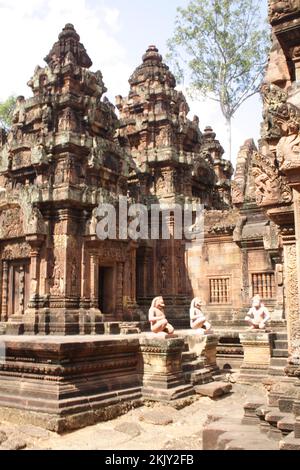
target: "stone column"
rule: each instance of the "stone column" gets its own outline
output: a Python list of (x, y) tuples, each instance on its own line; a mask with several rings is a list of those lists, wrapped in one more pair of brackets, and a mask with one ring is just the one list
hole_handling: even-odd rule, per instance
[[(296, 264), (297, 276), (298, 283), (297, 287), (298, 297), (297, 307), (298, 315), (295, 322), (294, 329), (295, 330), (294, 337), (297, 337), (298, 344), (297, 342), (296, 348), (298, 351), (298, 356), (300, 353), (300, 313), (299, 309), (300, 305), (300, 193), (293, 189), (294, 209), (295, 226), (296, 244), (296, 261), (295, 259)], [(299, 64), (300, 66), (300, 61)]]
[(2, 309), (1, 316), (1, 321), (7, 321), (8, 319), (8, 275), (9, 267), (8, 262), (4, 260), (2, 263), (2, 300), (1, 305)]
[(40, 250), (39, 246), (34, 248), (32, 248), (30, 255), (31, 257), (30, 270), (30, 302), (34, 302), (36, 299), (39, 293), (39, 276), (40, 260), (39, 256)]
[(242, 267), (243, 287), (242, 297), (243, 299), (243, 303), (248, 305), (250, 296), (252, 296), (252, 292), (250, 293), (249, 279), (248, 260), (248, 249), (246, 248), (242, 248), (241, 252), (242, 260)]
[(284, 266), (285, 288), (285, 300), (286, 302), (285, 307), (287, 323), (288, 340), (289, 344), (290, 353), (292, 353), (296, 326), (299, 319), (299, 307), (298, 290), (297, 269), (296, 246), (295, 241), (293, 237), (288, 239), (284, 238)]
[(132, 268), (132, 272), (131, 293), (131, 298), (132, 302), (136, 303), (136, 295), (137, 297), (136, 288), (136, 246), (132, 251), (132, 265), (131, 263)]
[(90, 288), (91, 296), (90, 294), (91, 302), (91, 308), (98, 309), (99, 309), (99, 293), (98, 289), (99, 279), (99, 267), (98, 256), (94, 254), (92, 254), (90, 258)]
[(122, 319), (123, 311), (123, 285), (124, 267), (124, 263), (118, 261), (117, 266), (116, 287), (116, 313), (117, 319)]
[(35, 234), (26, 236), (26, 240), (31, 246), (30, 255), (29, 288), (29, 300), (28, 305), (25, 305), (25, 309), (23, 321), (24, 321), (24, 330), (26, 334), (35, 334), (38, 330), (40, 334), (45, 333), (47, 326), (47, 322), (44, 311), (39, 309), (40, 283), (41, 250), (42, 243), (45, 241), (45, 236), (41, 234)]

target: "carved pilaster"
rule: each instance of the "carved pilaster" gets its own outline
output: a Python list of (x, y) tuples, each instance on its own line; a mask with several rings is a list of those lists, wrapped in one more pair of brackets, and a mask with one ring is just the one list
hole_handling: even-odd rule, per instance
[(297, 272), (296, 249), (296, 244), (292, 242), (288, 244), (284, 243), (284, 250), (285, 272), (285, 282), (286, 290), (285, 288), (286, 300), (286, 312), (288, 331), (289, 344), (292, 352), (293, 346), (293, 339), (294, 341), (296, 323), (299, 318), (299, 310), (298, 289)]
[(8, 317), (8, 269), (9, 271), (8, 262), (3, 260), (2, 265), (2, 300), (1, 305), (2, 303), (1, 316), (1, 321), (7, 321)]
[(118, 318), (121, 318), (123, 313), (123, 292), (124, 278), (123, 280), (124, 274), (124, 263), (119, 262), (118, 264), (117, 262), (117, 285), (116, 306), (116, 313)]

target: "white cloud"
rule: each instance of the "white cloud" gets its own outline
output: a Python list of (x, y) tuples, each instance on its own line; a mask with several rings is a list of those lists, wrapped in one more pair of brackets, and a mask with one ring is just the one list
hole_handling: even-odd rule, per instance
[(67, 1), (55, 0), (0, 0), (0, 15), (1, 19), (0, 38), (0, 43), (6, 45), (1, 47), (1, 61), (5, 66), (0, 75), (0, 100), (13, 93), (30, 96), (30, 89), (25, 85), (32, 75), (36, 65), (43, 65), (43, 59), (47, 54), (66, 23), (73, 23), (93, 62), (93, 70), (100, 69), (104, 76), (104, 80), (108, 89), (108, 94), (112, 97), (116, 94), (123, 94), (128, 92), (127, 81), (132, 71), (126, 62), (126, 52), (122, 44), (116, 39), (114, 34), (118, 29), (119, 11), (106, 5), (104, 1), (97, 2), (97, 7), (85, 0), (71, 0)]
[(107, 24), (111, 29), (114, 33), (115, 32), (119, 31), (120, 27), (119, 23), (120, 13), (118, 9), (114, 8), (104, 8), (104, 18)]

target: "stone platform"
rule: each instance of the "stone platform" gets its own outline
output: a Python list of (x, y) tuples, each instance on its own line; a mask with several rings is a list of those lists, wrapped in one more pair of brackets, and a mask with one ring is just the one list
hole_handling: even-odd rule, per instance
[[(195, 394), (194, 385), (212, 381), (212, 370), (215, 370), (215, 352), (217, 339), (209, 336), (200, 338), (189, 332), (181, 332), (177, 337), (164, 339), (148, 333), (127, 335), (79, 336), (1, 336), (0, 349), (0, 419), (16, 422), (31, 423), (60, 433), (110, 419), (126, 412), (130, 409), (141, 405), (144, 400), (170, 402)], [(194, 361), (194, 353), (186, 350), (188, 336), (197, 349), (200, 356)], [(184, 352), (191, 359), (185, 358), (184, 367), (189, 366), (193, 373), (186, 374), (183, 368)], [(194, 370), (196, 361), (198, 370)]]

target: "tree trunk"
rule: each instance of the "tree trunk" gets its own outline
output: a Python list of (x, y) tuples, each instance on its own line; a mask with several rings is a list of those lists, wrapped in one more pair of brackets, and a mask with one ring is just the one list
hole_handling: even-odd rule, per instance
[(227, 117), (226, 120), (226, 124), (228, 139), (228, 153), (229, 151), (228, 158), (231, 163), (232, 161), (232, 122), (231, 117)]

